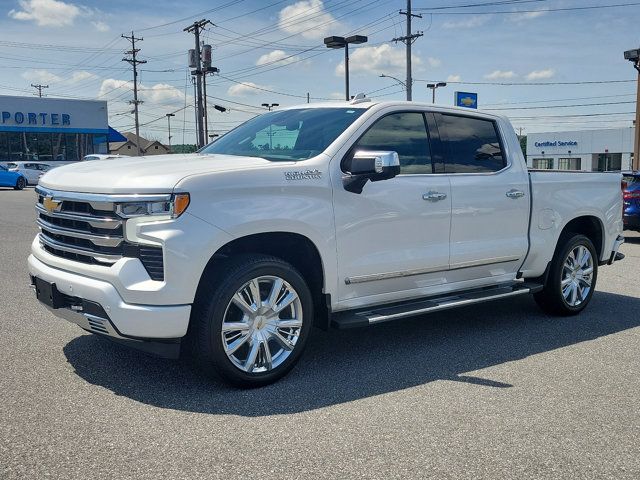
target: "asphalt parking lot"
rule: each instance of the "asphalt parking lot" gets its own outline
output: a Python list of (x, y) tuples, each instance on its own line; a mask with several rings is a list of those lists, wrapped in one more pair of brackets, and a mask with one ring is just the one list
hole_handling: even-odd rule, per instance
[(289, 376), (273, 386), (251, 391), (235, 390), (199, 376), (182, 363), (157, 359), (107, 343), (49, 314), (37, 303), (28, 284), (26, 260), (34, 233), (33, 188), (20, 192), (0, 190), (0, 479), (78, 478), (406, 478), (589, 478), (638, 479), (640, 470), (640, 235), (627, 233), (623, 262), (600, 270), (597, 293), (587, 311), (576, 317), (559, 319), (544, 315), (531, 299), (508, 300), (361, 330), (315, 332), (303, 360)]

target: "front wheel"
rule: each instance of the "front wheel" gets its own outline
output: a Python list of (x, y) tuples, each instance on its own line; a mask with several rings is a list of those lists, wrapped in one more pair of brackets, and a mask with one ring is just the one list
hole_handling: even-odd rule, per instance
[(598, 267), (597, 253), (593, 244), (588, 237), (578, 234), (570, 234), (561, 236), (557, 250), (551, 263), (548, 277), (543, 290), (534, 295), (537, 304), (548, 313), (565, 316), (577, 314), (585, 308), (591, 299), (596, 286)]
[(313, 324), (313, 303), (311, 294), (304, 280), (294, 267), (278, 258), (262, 255), (244, 255), (229, 260), (218, 269), (205, 275), (195, 303), (191, 319), (191, 325), (196, 358), (205, 371), (215, 372), (224, 380), (233, 385), (246, 388), (263, 386), (278, 380), (290, 371), (301, 356)]
[(24, 177), (20, 176), (17, 180), (14, 189), (17, 190), (23, 190), (26, 186), (26, 181)]

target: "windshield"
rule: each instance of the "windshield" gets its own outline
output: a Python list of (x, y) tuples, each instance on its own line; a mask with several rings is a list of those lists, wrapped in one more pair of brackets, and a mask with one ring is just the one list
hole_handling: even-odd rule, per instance
[(14, 168), (18, 168), (18, 164), (14, 163), (7, 163), (7, 168), (10, 169)]
[(204, 148), (200, 153), (211, 154), (221, 154), (258, 157), (273, 161), (294, 161), (308, 159), (321, 153), (349, 126), (366, 110), (361, 108), (305, 108), (270, 112), (251, 119)]

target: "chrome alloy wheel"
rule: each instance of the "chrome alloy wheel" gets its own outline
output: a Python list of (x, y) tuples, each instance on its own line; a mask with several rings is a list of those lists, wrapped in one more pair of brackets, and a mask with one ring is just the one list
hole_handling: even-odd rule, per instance
[(244, 284), (233, 296), (226, 308), (222, 323), (221, 336), (225, 352), (230, 361), (239, 369), (249, 373), (261, 373), (275, 369), (291, 355), (300, 336), (303, 319), (302, 303), (295, 289), (282, 278), (275, 276), (259, 276)]
[(586, 300), (592, 287), (594, 267), (594, 263), (593, 257), (589, 249), (582, 245), (578, 245), (571, 250), (565, 260), (562, 271), (561, 289), (565, 302), (572, 307), (576, 307)]

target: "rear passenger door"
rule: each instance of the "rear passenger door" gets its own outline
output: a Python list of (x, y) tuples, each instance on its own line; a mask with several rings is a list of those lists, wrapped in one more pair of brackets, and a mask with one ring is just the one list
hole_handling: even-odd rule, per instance
[(504, 143), (500, 135), (498, 123), (490, 118), (438, 113), (435, 115), (442, 151), (444, 172), (450, 179), (452, 208), (450, 262), (450, 270), (462, 270), (466, 278), (501, 277), (516, 273), (526, 254), (528, 245), (529, 193), (528, 176), (521, 165), (511, 165), (508, 161)]

